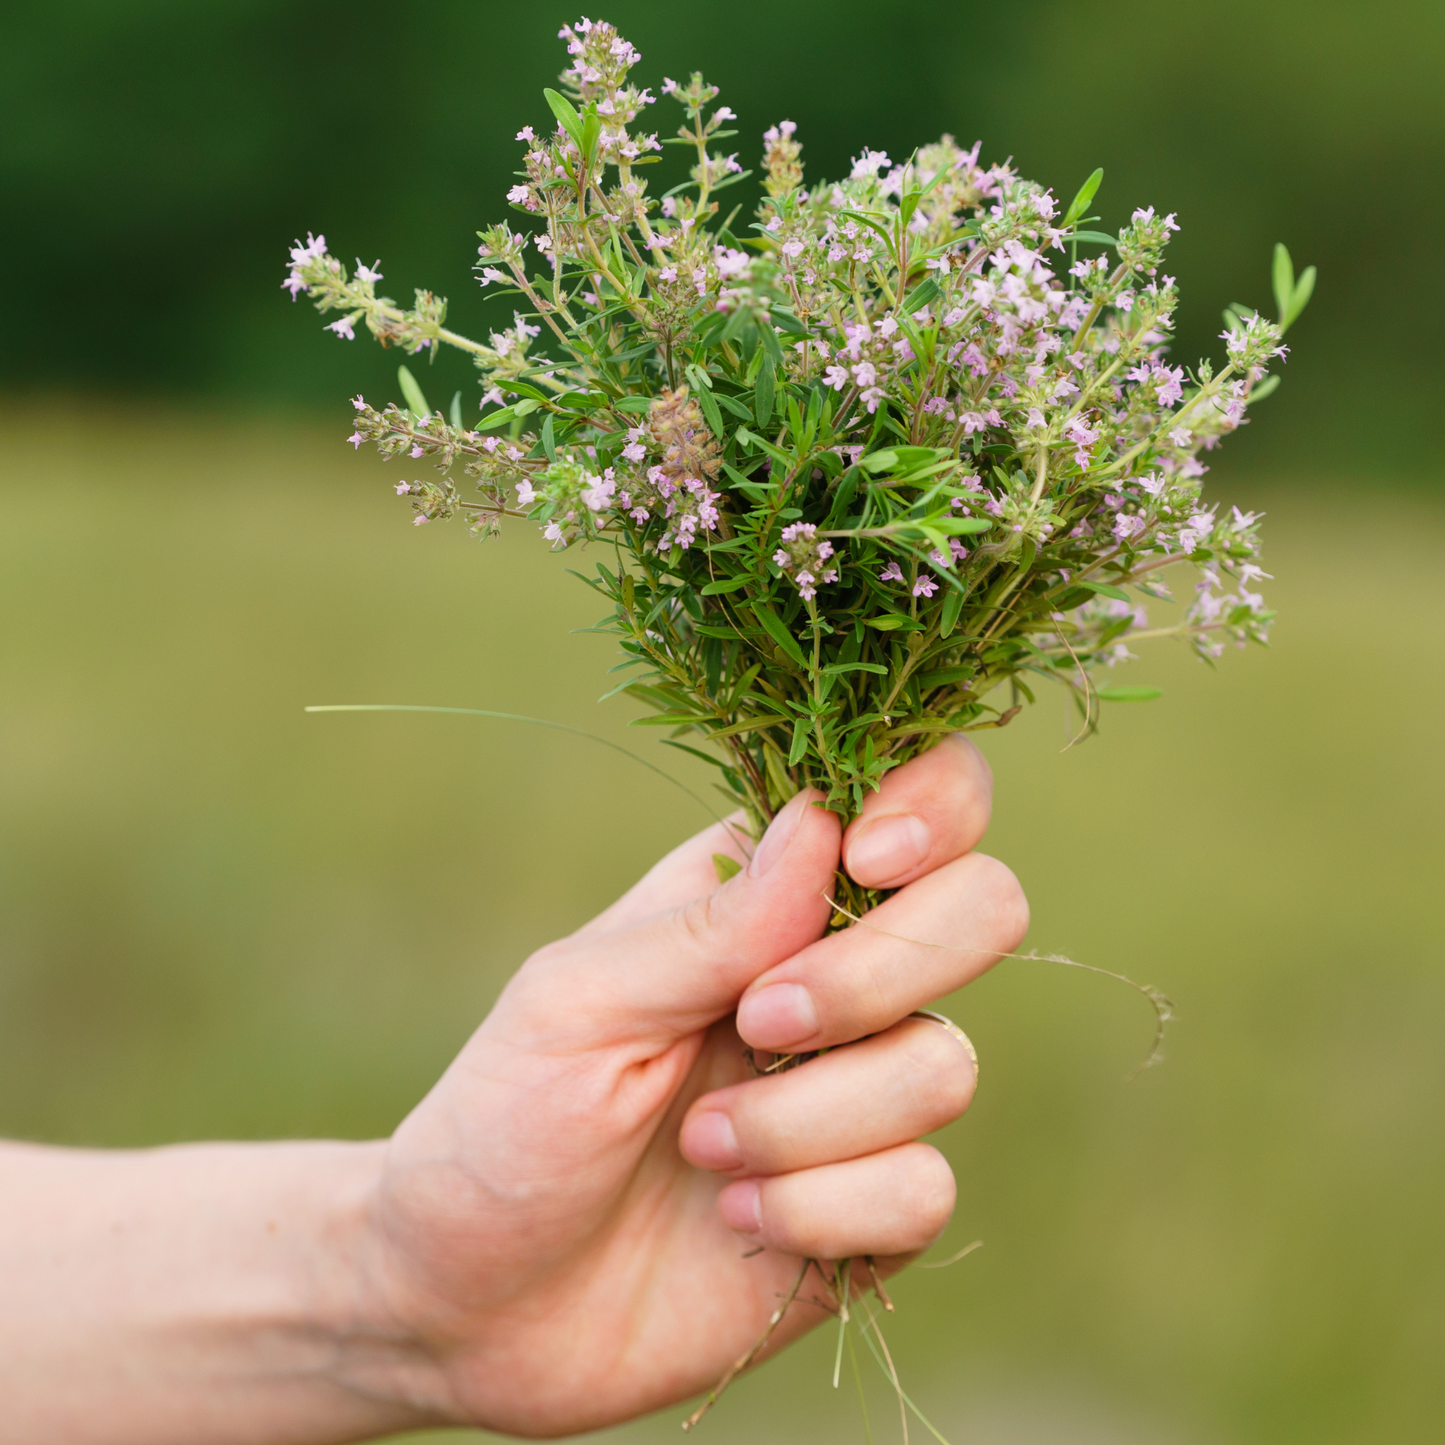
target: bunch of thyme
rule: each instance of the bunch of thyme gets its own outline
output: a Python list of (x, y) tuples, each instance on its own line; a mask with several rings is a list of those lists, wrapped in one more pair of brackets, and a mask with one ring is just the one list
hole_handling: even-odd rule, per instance
[[(1313, 267), (1297, 281), (1283, 246), (1274, 256), (1278, 321), (1238, 306), (1226, 312), (1225, 363), (1189, 371), (1166, 358), (1177, 287), (1160, 268), (1176, 218), (1143, 207), (1116, 236), (1089, 229), (1098, 171), (1065, 208), (1045, 189), (946, 137), (899, 162), (865, 150), (844, 180), (806, 187), (795, 125), (782, 120), (764, 134), (762, 199), (751, 224), (720, 218), (719, 195), (751, 174), (725, 146), (734, 116), (700, 75), (659, 87), (684, 118), (676, 135), (661, 141), (641, 124), (658, 98), (628, 81), (639, 54), (610, 24), (582, 21), (561, 31), (572, 61), (547, 99), (553, 125), (520, 130), (524, 165), (508, 195), (516, 217), (480, 233), (479, 281), (519, 298), (514, 326), (478, 343), (445, 328), (446, 301), (420, 290), (409, 310), (378, 294), (379, 265), (348, 270), (317, 236), (295, 246), (285, 287), (337, 316), (328, 329), (350, 340), (359, 326), (412, 357), (448, 344), (473, 356), (483, 387), (478, 419), (431, 409), (409, 369), (400, 372), (405, 404), (376, 409), (357, 396), (353, 444), (433, 462), (438, 476), (397, 483), (420, 524), (462, 513), (477, 536), (493, 536), (504, 516), (532, 519), (555, 548), (602, 541), (610, 553), (591, 577), (624, 654), (619, 687), (651, 711), (638, 719), (719, 768), (722, 788), (759, 829), (792, 794), (811, 785), (846, 819), (889, 771), (949, 733), (1005, 725), (1042, 678), (1071, 691), (1085, 732), (1095, 727), (1101, 701), (1139, 699), (1153, 690), (1095, 685), (1141, 638), (1176, 635), (1210, 660), (1231, 640), (1264, 642), (1271, 615), (1259, 593), (1259, 517), (1201, 502), (1202, 459), (1278, 381), (1265, 373), (1313, 289)], [(1198, 570), (1192, 597), (1177, 624), (1150, 628), (1141, 597), (1169, 599), (1162, 572), (1178, 562)], [(689, 178), (654, 199), (644, 171), (669, 145), (691, 153)], [(839, 903), (857, 915), (877, 899), (840, 876)]]

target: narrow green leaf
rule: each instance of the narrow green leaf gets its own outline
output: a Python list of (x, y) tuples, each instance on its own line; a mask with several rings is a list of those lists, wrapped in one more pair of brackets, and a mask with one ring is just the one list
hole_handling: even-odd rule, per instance
[(773, 357), (766, 354), (759, 371), (754, 396), (754, 415), (759, 428), (767, 428), (771, 422), (774, 408), (776, 375)]
[(418, 421), (423, 421), (431, 415), (431, 410), (419, 385), (410, 371), (404, 364), (398, 367), (398, 378), (403, 395), (408, 407)]
[(747, 586), (753, 580), (749, 575), (727, 579), (722, 579), (708, 583), (701, 588), (701, 594), (705, 596), (720, 595), (737, 591)]
[(715, 872), (720, 885), (725, 883), (742, 871), (742, 865), (732, 857), (721, 853), (713, 853), (712, 860)]
[(1295, 284), (1293, 264), (1288, 250), (1283, 243), (1277, 243), (1274, 249), (1272, 272), (1273, 289), (1280, 324), (1284, 327), (1289, 312)]
[(852, 661), (854, 662), (840, 662), (826, 665), (820, 670), (824, 674), (841, 674), (857, 671), (868, 672), (884, 676), (889, 675), (889, 668), (880, 664)]
[(1118, 246), (1117, 237), (1102, 232), (1090, 231), (1075, 231), (1070, 239), (1072, 239), (1089, 243), (1103, 244), (1111, 246)]
[(714, 393), (714, 398), (718, 404), (743, 421), (753, 421), (753, 414), (740, 399), (723, 393)]
[(1115, 600), (1129, 601), (1129, 594), (1119, 587), (1114, 585), (1090, 579), (1079, 579), (1071, 583), (1072, 587), (1082, 588)]
[(1114, 686), (1099, 689), (1097, 695), (1102, 701), (1115, 702), (1139, 702), (1153, 700), (1162, 696), (1162, 689), (1150, 686)]
[(968, 679), (976, 674), (977, 670), (974, 666), (953, 666), (936, 669), (919, 675), (917, 679), (920, 689), (924, 691)]
[(806, 753), (810, 730), (809, 719), (805, 717), (799, 717), (795, 722), (788, 760), (788, 767), (795, 767)]
[(450, 406), (450, 424), (456, 430), (462, 430), (462, 421), (461, 402), (462, 394), (460, 390), (454, 393)]
[(966, 594), (964, 589), (950, 589), (943, 606), (940, 624), (940, 635), (945, 638), (950, 637), (956, 628)]
[(714, 395), (710, 390), (698, 388), (694, 394), (697, 400), (709, 427), (715, 436), (721, 439), (725, 437), (724, 423)]
[(899, 456), (898, 451), (886, 449), (872, 453), (861, 458), (858, 464), (871, 473), (875, 473), (893, 468), (898, 464)]
[(1305, 308), (1313, 293), (1318, 269), (1313, 265), (1306, 268), (1295, 285), (1288, 310), (1280, 330), (1287, 330), (1298, 318)]
[(623, 412), (631, 414), (645, 414), (651, 410), (652, 404), (650, 398), (639, 396), (625, 396), (612, 403), (614, 409)]
[(799, 643), (781, 620), (764, 604), (754, 599), (751, 606), (759, 622), (786, 654), (799, 666), (806, 666), (805, 658)]
[(1277, 374), (1267, 377), (1251, 389), (1247, 402), (1252, 405), (1272, 394), (1280, 385), (1281, 377)]
[(877, 617), (866, 619), (866, 625), (882, 631), (892, 631), (899, 630), (922, 631), (921, 624), (903, 614), (895, 613), (886, 613)]
[(501, 408), (483, 417), (479, 422), (476, 429), (483, 431), (492, 430), (508, 424), (516, 419), (518, 413), (515, 405)]
[(936, 301), (942, 294), (941, 289), (933, 278), (929, 277), (912, 289), (904, 299), (901, 309), (905, 315), (911, 315)]
[(553, 414), (549, 413), (544, 421), (541, 431), (540, 438), (543, 450), (550, 462), (556, 463), (555, 420)]
[(708, 740), (712, 741), (780, 724), (787, 724), (791, 719), (778, 715), (765, 715), (742, 720), (729, 726), (707, 734)]
[(581, 118), (572, 103), (557, 92), (549, 88), (544, 88), (543, 95), (556, 118), (578, 146), (579, 150), (584, 150)]
[(1062, 228), (1067, 228), (1085, 213), (1099, 189), (1104, 175), (1103, 168), (1097, 168), (1085, 181), (1070, 204), (1060, 224)]

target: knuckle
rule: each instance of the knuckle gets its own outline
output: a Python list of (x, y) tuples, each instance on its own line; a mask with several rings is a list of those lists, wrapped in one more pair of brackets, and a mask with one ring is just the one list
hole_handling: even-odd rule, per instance
[(974, 1091), (975, 1078), (973, 1065), (963, 1047), (938, 1024), (928, 1020), (908, 1020), (904, 1032), (903, 1062), (911, 1092), (919, 1102), (920, 1125), (922, 1130), (937, 1128), (961, 1116), (967, 1109)]
[(919, 1233), (930, 1241), (942, 1233), (952, 1216), (956, 1201), (957, 1187), (952, 1171), (943, 1155), (929, 1145), (912, 1145), (906, 1189), (910, 1216)]
[(1027, 934), (1030, 922), (1030, 910), (1026, 895), (1017, 877), (1009, 867), (990, 855), (974, 855), (981, 870), (983, 890), (989, 902), (989, 911), (999, 930), (1002, 951), (1011, 951), (1019, 945)]

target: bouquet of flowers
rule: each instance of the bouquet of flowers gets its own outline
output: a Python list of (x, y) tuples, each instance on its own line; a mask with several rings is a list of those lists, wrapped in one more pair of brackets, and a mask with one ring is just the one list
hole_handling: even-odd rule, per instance
[[(480, 233), (479, 281), (518, 299), (513, 325), (480, 343), (446, 328), (446, 301), (421, 289), (408, 309), (379, 294), (380, 263), (348, 270), (317, 235), (295, 245), (284, 287), (338, 316), (326, 328), (349, 341), (360, 327), (412, 357), (450, 345), (472, 355), (480, 375), (481, 405), (432, 409), (409, 368), (399, 368), (403, 401), (376, 409), (358, 395), (351, 444), (433, 463), (435, 476), (396, 483), (419, 525), (461, 514), (477, 537), (495, 536), (504, 517), (532, 521), (554, 548), (602, 544), (590, 585), (611, 605), (603, 624), (622, 650), (617, 687), (648, 709), (636, 722), (667, 729), (670, 743), (717, 766), (721, 789), (756, 836), (787, 799), (810, 786), (847, 822), (888, 771), (950, 733), (1006, 726), (1042, 680), (1069, 690), (1086, 736), (1106, 703), (1155, 697), (1156, 689), (1098, 683), (1140, 640), (1174, 635), (1210, 661), (1229, 643), (1265, 642), (1272, 615), (1259, 592), (1259, 516), (1201, 501), (1202, 460), (1279, 381), (1266, 373), (1313, 290), (1313, 267), (1296, 279), (1287, 250), (1275, 248), (1276, 321), (1240, 305), (1225, 311), (1225, 364), (1171, 365), (1166, 352), (1178, 292), (1162, 261), (1176, 219), (1145, 206), (1115, 236), (1091, 228), (1097, 170), (1065, 207), (1049, 191), (945, 137), (900, 161), (866, 149), (843, 180), (806, 186), (796, 125), (781, 120), (763, 134), (761, 203), (746, 224), (718, 198), (752, 174), (726, 146), (735, 117), (700, 74), (659, 88), (683, 115), (676, 134), (661, 140), (642, 123), (659, 98), (628, 80), (639, 54), (609, 23), (581, 21), (560, 31), (572, 61), (546, 99), (552, 124), (517, 132), (525, 148), (508, 220)], [(1178, 621), (1150, 627), (1143, 599), (1171, 599), (1163, 572), (1178, 563), (1198, 574)], [(687, 179), (654, 197), (644, 171), (672, 145), (691, 160)], [(831, 928), (845, 927), (879, 900), (840, 873)], [(738, 865), (718, 854), (720, 877)]]
[[(661, 140), (641, 124), (658, 98), (628, 79), (639, 54), (609, 23), (582, 21), (559, 32), (573, 60), (546, 99), (554, 124), (522, 127), (523, 167), (507, 197), (517, 217), (480, 233), (479, 282), (519, 298), (513, 326), (479, 343), (446, 328), (446, 300), (419, 289), (409, 309), (378, 293), (379, 263), (349, 271), (318, 236), (294, 246), (284, 287), (339, 315), (327, 329), (352, 340), (358, 326), (412, 357), (448, 344), (472, 355), (481, 377), (481, 416), (454, 397), (449, 415), (430, 407), (410, 370), (399, 370), (404, 403), (375, 408), (358, 395), (352, 444), (433, 462), (437, 477), (396, 483), (421, 524), (461, 514), (478, 537), (494, 536), (504, 517), (533, 520), (554, 548), (604, 543), (591, 584), (610, 604), (626, 691), (675, 744), (717, 766), (723, 791), (759, 830), (798, 789), (815, 786), (846, 820), (886, 773), (950, 732), (1005, 726), (1044, 679), (1070, 690), (1087, 734), (1105, 702), (1144, 700), (1154, 689), (1097, 684), (1143, 638), (1180, 636), (1204, 659), (1266, 636), (1272, 614), (1259, 593), (1259, 516), (1201, 502), (1202, 459), (1279, 380), (1265, 374), (1313, 289), (1313, 267), (1296, 281), (1287, 251), (1275, 249), (1276, 322), (1241, 306), (1226, 311), (1225, 364), (1188, 371), (1166, 357), (1176, 282), (1160, 268), (1176, 218), (1140, 208), (1117, 236), (1088, 229), (1098, 170), (1065, 208), (1045, 189), (946, 137), (899, 162), (866, 149), (843, 180), (806, 186), (796, 125), (782, 120), (763, 134), (762, 200), (746, 225), (717, 198), (752, 174), (724, 146), (736, 117), (700, 75), (659, 87), (684, 117), (676, 135)], [(1180, 620), (1151, 628), (1142, 598), (1169, 599), (1165, 568), (1190, 563), (1199, 576)], [(645, 172), (670, 145), (690, 153), (689, 178), (654, 199)], [(876, 901), (839, 876), (839, 900), (854, 914)]]

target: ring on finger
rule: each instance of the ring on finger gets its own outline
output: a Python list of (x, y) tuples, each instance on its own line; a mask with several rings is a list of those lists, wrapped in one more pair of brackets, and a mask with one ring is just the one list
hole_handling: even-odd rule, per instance
[(967, 1053), (973, 1066), (976, 1080), (979, 1072), (978, 1055), (974, 1045), (965, 1032), (953, 1021), (943, 1014), (932, 1010), (920, 1009), (912, 1012), (909, 1017), (933, 1022), (942, 1028), (960, 1043)]

